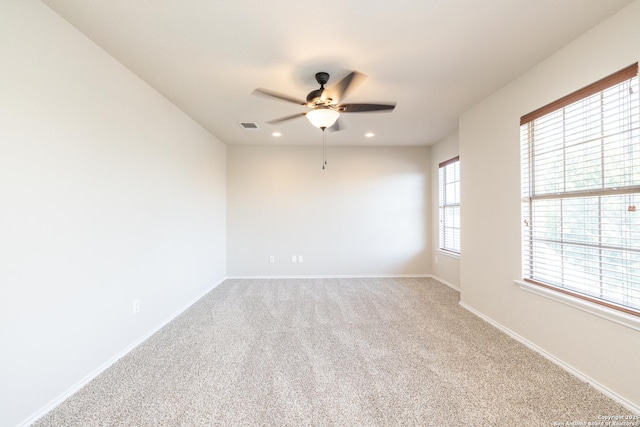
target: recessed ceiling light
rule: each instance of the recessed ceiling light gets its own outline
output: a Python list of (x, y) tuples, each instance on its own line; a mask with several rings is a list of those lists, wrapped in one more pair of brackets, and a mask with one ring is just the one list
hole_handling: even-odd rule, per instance
[(375, 134), (371, 132), (368, 132), (364, 134), (365, 137), (370, 138), (374, 136), (375, 136)]
[(274, 132), (273, 131), (272, 136), (277, 137), (283, 136), (282, 135), (282, 133), (280, 132), (276, 132), (278, 131)]

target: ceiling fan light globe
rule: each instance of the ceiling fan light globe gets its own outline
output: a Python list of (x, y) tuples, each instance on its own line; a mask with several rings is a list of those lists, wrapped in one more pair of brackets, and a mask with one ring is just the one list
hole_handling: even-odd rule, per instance
[(311, 110), (306, 115), (307, 118), (311, 123), (314, 126), (321, 129), (331, 127), (335, 123), (339, 116), (338, 112), (334, 110), (323, 108)]

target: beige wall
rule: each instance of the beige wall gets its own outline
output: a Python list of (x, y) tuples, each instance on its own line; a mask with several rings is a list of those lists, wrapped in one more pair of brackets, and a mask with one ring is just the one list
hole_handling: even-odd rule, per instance
[[(13, 426), (32, 417), (215, 285), (225, 276), (226, 147), (124, 67), (37, 0), (8, 0), (0, 3), (0, 269), (0, 426)], [(140, 299), (141, 312), (133, 316), (133, 299)]]
[(486, 316), (612, 392), (629, 403), (640, 406), (640, 332), (552, 300), (525, 291), (513, 282), (521, 277), (520, 244), (520, 188), (519, 123), (520, 116), (639, 60), (640, 56), (640, 1), (636, 1), (616, 15), (582, 36), (513, 82), (472, 108), (461, 117), (459, 130), (461, 163), (462, 247), (463, 253), (460, 264), (461, 302)]
[[(425, 148), (328, 147), (328, 169), (321, 169), (322, 147), (277, 146), (271, 147), (228, 146), (227, 249), (229, 276), (420, 274), (428, 273), (431, 249), (429, 194), (429, 151)], [(305, 262), (292, 264), (291, 255), (303, 255)], [(276, 263), (269, 264), (269, 255), (275, 256)]]

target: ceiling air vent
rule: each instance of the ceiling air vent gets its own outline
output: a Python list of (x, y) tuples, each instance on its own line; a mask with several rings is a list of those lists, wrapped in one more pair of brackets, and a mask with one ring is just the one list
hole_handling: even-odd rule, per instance
[(258, 127), (256, 123), (252, 122), (239, 122), (239, 124), (243, 129), (248, 130), (258, 130)]

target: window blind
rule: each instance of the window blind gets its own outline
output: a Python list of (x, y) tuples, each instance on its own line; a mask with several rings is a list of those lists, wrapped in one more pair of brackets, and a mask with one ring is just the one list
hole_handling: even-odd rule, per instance
[(634, 64), (583, 89), (523, 117), (521, 121), (523, 248), (523, 273), (525, 280), (636, 315), (640, 315), (640, 114), (638, 84), (638, 65)]
[(455, 157), (439, 164), (439, 214), (440, 222), (439, 233), (440, 249), (460, 254), (460, 174), (459, 157)]

